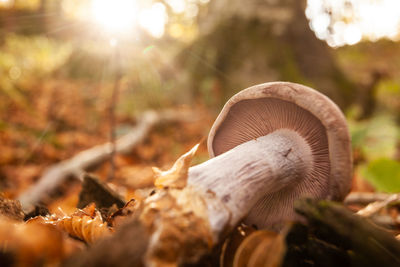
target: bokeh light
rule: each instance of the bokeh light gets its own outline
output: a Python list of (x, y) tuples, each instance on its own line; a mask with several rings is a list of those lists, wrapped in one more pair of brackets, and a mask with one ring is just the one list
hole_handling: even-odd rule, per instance
[(12, 80), (16, 80), (20, 78), (21, 74), (21, 69), (19, 67), (15, 66), (14, 66), (10, 68), (9, 72), (9, 76)]
[(306, 16), (310, 21), (310, 26), (318, 38), (326, 41), (330, 46), (335, 47), (346, 45), (352, 45), (357, 43), (363, 39), (373, 41), (384, 38), (396, 41), (400, 39), (400, 0), (307, 0)]
[(7, 7), (5, 8), (12, 6), (14, 1), (12, 0), (0, 0), (0, 7)]
[(92, 4), (91, 7), (93, 20), (101, 26), (106, 30), (114, 33), (117, 32), (125, 32), (129, 30), (133, 27), (135, 20), (137, 10), (134, 1), (130, 0), (92, 0)]
[(196, 33), (196, 20), (201, 8), (209, 2), (209, 0), (166, 0), (164, 1), (148, 0), (64, 0), (61, 5), (63, 13), (65, 17), (74, 21), (78, 20), (89, 25), (93, 25), (113, 38), (129, 37), (140, 38), (141, 33), (144, 32), (155, 38), (160, 38), (167, 34), (174, 38), (178, 38), (182, 40), (191, 40)]
[(184, 0), (166, 0), (166, 2), (172, 9), (174, 13), (183, 13), (185, 11), (186, 5), (186, 1)]
[(167, 23), (168, 17), (166, 11), (166, 7), (161, 3), (153, 3), (149, 9), (144, 9), (140, 12), (139, 19), (139, 25), (143, 28), (151, 35), (157, 38), (163, 37), (165, 25)]
[[(164, 34), (166, 24), (168, 20), (167, 11), (165, 5), (159, 2), (150, 3), (145, 1), (121, 0), (116, 0), (112, 1), (106, 0), (92, 0), (91, 10), (92, 12), (92, 20), (102, 27), (105, 31), (114, 34), (129, 34), (135, 26), (138, 26), (155, 38), (161, 38)], [(180, 9), (183, 2), (183, 8), (185, 8), (185, 1), (174, 1), (174, 7)], [(116, 44), (109, 44), (113, 46)]]

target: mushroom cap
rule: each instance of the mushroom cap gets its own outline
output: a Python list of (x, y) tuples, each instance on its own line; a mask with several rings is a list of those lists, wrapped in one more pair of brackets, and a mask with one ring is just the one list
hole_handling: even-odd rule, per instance
[[(267, 227), (286, 219), (294, 217), (293, 204), (294, 200), (301, 197), (310, 197), (321, 199), (342, 200), (350, 190), (352, 173), (352, 163), (350, 139), (345, 117), (337, 106), (330, 99), (313, 89), (303, 85), (287, 82), (272, 82), (253, 86), (241, 91), (232, 97), (225, 105), (211, 128), (208, 138), (208, 150), (211, 158), (227, 151), (240, 144), (280, 129), (287, 129), (296, 131), (310, 145), (313, 157), (313, 170), (311, 174), (294, 186), (266, 196), (257, 203), (247, 217), (251, 222), (259, 227)], [(286, 205), (284, 209), (278, 207)]]

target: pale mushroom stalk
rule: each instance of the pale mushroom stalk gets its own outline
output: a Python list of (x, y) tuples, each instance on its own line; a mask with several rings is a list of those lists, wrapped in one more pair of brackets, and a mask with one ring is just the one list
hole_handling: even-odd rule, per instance
[(310, 168), (312, 155), (309, 146), (303, 138), (295, 132), (287, 129), (281, 129), (262, 137), (243, 143), (228, 151), (199, 165), (189, 168), (189, 183), (205, 191), (211, 191), (215, 193), (217, 198), (221, 200), (231, 213), (231, 217), (228, 223), (233, 226), (246, 216), (253, 206), (266, 195), (277, 192), (286, 187), (296, 186), (297, 182), (309, 172)]

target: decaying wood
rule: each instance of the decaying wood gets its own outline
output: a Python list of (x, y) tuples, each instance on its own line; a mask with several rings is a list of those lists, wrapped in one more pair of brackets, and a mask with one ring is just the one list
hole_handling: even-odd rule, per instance
[[(172, 266), (196, 263), (200, 258), (211, 251), (209, 247), (215, 245), (214, 241), (207, 243), (210, 238), (207, 223), (202, 218), (191, 212), (196, 204), (189, 203), (193, 206), (178, 206), (177, 190), (182, 193), (180, 189), (161, 189), (145, 202), (139, 205), (135, 212), (117, 231), (114, 235), (97, 243), (87, 251), (75, 256), (66, 262), (65, 266), (97, 266), (101, 264), (109, 266)], [(287, 234), (283, 234), (284, 240), (280, 239), (279, 247), (286, 247), (286, 253), (279, 256), (280, 266), (400, 266), (400, 243), (391, 234), (372, 224), (360, 216), (354, 214), (339, 204), (326, 201), (316, 201), (308, 200), (299, 202), (295, 209), (307, 219), (308, 224), (298, 223), (293, 224)], [(265, 261), (265, 257), (269, 255), (274, 259), (279, 253), (267, 253), (276, 246), (267, 239), (264, 246), (264, 242), (250, 254), (255, 255), (254, 262)], [(258, 263), (251, 266), (260, 266)]]
[[(339, 204), (327, 201), (305, 200), (297, 203), (296, 210), (307, 219), (308, 223), (306, 232), (300, 235), (303, 242), (306, 256), (308, 261), (314, 262), (316, 266), (324, 265), (325, 266), (400, 266), (400, 242), (397, 241), (392, 234), (376, 226), (360, 216), (354, 214)], [(333, 261), (336, 265), (327, 264), (328, 254), (332, 256)], [(297, 244), (297, 252), (289, 249), (289, 253), (297, 253), (298, 257), (301, 246)], [(322, 254), (327, 256), (318, 259)], [(296, 239), (292, 232), (291, 238)], [(314, 248), (313, 250), (311, 244), (314, 244)], [(315, 245), (317, 241), (320, 245)], [(308, 233), (312, 235), (307, 237)], [(292, 257), (297, 255), (291, 254)]]
[(282, 267), (303, 266), (324, 266), (328, 267), (347, 266), (351, 266), (349, 256), (347, 250), (326, 241), (322, 237), (318, 238), (312, 231), (314, 229), (312, 225), (306, 225), (299, 223), (294, 223), (291, 227), (286, 239), (287, 248)]
[[(90, 167), (100, 163), (109, 158), (112, 152), (112, 144), (109, 142), (94, 147), (83, 151), (71, 158), (58, 163), (48, 168), (36, 184), (19, 196), (22, 207), (25, 212), (28, 212), (34, 208), (34, 205), (38, 203), (68, 177), (76, 177), (82, 179), (82, 173)], [(127, 153), (144, 139), (153, 126), (159, 123), (175, 121), (190, 121), (194, 119), (194, 114), (171, 110), (166, 110), (161, 112), (149, 111), (142, 114), (138, 121), (137, 125), (127, 134), (116, 141), (116, 153)]]

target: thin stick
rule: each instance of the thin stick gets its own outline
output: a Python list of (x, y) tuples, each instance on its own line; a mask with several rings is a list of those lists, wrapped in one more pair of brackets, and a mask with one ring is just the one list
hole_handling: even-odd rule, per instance
[[(111, 154), (112, 146), (110, 142), (96, 146), (83, 151), (70, 158), (53, 165), (46, 169), (38, 182), (18, 197), (25, 212), (29, 212), (38, 203), (52, 192), (68, 177), (72, 177), (81, 178), (84, 171), (85, 170), (108, 159)], [(149, 111), (143, 113), (135, 127), (127, 134), (117, 140), (115, 149), (116, 153), (127, 153), (134, 147), (144, 140), (151, 128), (157, 124), (163, 122), (179, 121), (184, 122), (195, 121), (194, 113), (170, 110), (166, 110), (161, 112)]]
[(357, 214), (364, 217), (368, 217), (376, 213), (383, 208), (392, 203), (398, 201), (400, 201), (400, 194), (391, 194), (393, 195), (389, 195), (385, 200), (381, 201), (377, 201), (370, 204), (365, 207), (357, 212)]
[(391, 195), (387, 193), (367, 192), (353, 192), (348, 195), (344, 201), (345, 206), (346, 205), (355, 205), (353, 204), (360, 205), (365, 205), (378, 201), (383, 201), (387, 199), (387, 198)]

